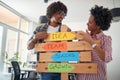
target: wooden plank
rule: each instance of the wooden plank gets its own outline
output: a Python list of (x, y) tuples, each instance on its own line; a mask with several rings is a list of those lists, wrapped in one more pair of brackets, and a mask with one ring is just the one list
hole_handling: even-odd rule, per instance
[[(51, 57), (56, 53), (54, 52), (49, 52), (45, 53), (39, 53), (39, 62), (54, 62), (54, 61)], [(91, 62), (91, 52), (79, 52), (79, 61), (82, 62)], [(61, 56), (65, 58), (67, 58), (63, 56), (65, 55)], [(67, 57), (69, 57), (68, 55)], [(60, 53), (59, 52), (59, 54), (60, 54)], [(70, 56), (71, 56), (71, 55), (70, 54)], [(74, 55), (73, 56), (74, 58)]]
[(78, 40), (82, 40), (83, 38), (84, 37), (80, 34), (84, 32), (82, 31), (75, 31), (73, 32), (59, 32), (49, 33), (48, 36), (44, 41), (58, 41), (69, 40), (73, 40), (77, 39)]
[(80, 56), (80, 62), (91, 62), (92, 58), (91, 56), (91, 52), (80, 52), (79, 58)]
[(61, 73), (61, 80), (68, 80), (68, 73)]
[[(47, 72), (62, 73), (75, 73), (90, 74), (96, 74), (97, 72), (97, 64), (95, 63), (79, 63), (75, 64), (63, 63), (37, 63), (36, 70), (38, 72)], [(71, 71), (70, 69), (71, 67)]]
[(61, 28), (61, 32), (69, 32), (70, 31), (68, 26), (64, 24), (62, 24)]
[(42, 43), (37, 43), (35, 46), (35, 52), (39, 52), (50, 51), (84, 51), (93, 50), (91, 46), (88, 42), (82, 41), (78, 41), (80, 42), (56, 42)]

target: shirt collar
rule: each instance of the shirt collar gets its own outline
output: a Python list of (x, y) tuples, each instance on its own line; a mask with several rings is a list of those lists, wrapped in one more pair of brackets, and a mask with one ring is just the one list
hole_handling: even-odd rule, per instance
[(100, 33), (94, 35), (93, 38), (99, 39), (105, 34), (101, 31)]

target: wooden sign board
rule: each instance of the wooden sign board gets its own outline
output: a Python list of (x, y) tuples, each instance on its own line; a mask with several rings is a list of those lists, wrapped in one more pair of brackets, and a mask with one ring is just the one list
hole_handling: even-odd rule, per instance
[(68, 77), (68, 73), (62, 73), (61, 76), (61, 80), (69, 80)]
[[(61, 53), (60, 51), (57, 55), (55, 52), (49, 52), (45, 53), (39, 53), (39, 62), (67, 62), (67, 60), (72, 60), (71, 59), (71, 57), (73, 61), (75, 61), (74, 58), (76, 58), (74, 54), (76, 53), (74, 53), (72, 54), (68, 52), (68, 54), (61, 54)], [(91, 52), (79, 52), (78, 59), (79, 57), (79, 61), (77, 62), (91, 62)], [(54, 55), (55, 58), (53, 58)], [(69, 57), (70, 57), (70, 58), (69, 59)], [(69, 62), (70, 61), (68, 61), (68, 62)]]
[[(57, 62), (66, 62), (70, 60), (71, 61), (77, 60), (79, 62), (91, 62), (91, 52), (88, 52), (92, 50), (93, 50), (91, 46), (88, 42), (84, 41), (79, 41), (83, 39), (82, 33), (85, 33), (82, 31), (67, 32), (65, 32), (69, 30), (68, 29), (66, 25), (63, 25), (61, 29), (62, 32), (51, 33), (49, 34), (47, 39), (43, 40), (47, 42), (48, 43), (37, 43), (35, 46), (35, 52), (40, 52), (39, 55), (39, 60), (36, 66), (36, 71), (41, 73), (43, 72), (47, 72), (47, 73), (51, 72), (56, 73), (61, 73), (61, 80), (68, 80), (68, 73), (72, 73), (89, 74), (97, 74), (97, 64), (95, 63), (71, 63), (73, 64), (67, 63), (54, 63)], [(78, 40), (78, 42), (64, 42), (68, 40)], [(98, 45), (96, 46), (100, 46), (100, 41), (93, 41)], [(63, 42), (48, 42), (50, 41), (65, 41)], [(63, 51), (60, 53), (55, 53), (55, 51)], [(78, 52), (74, 52), (75, 51), (80, 51)], [(65, 51), (69, 51), (69, 52), (65, 52)], [(71, 50), (72, 52), (70, 52)]]
[(36, 70), (38, 72), (47, 72), (62, 73), (75, 73), (90, 74), (96, 74), (97, 72), (97, 64), (95, 63), (79, 63), (75, 64), (63, 63), (37, 63)]
[(47, 40), (46, 38), (44, 41), (58, 41), (69, 40), (73, 40), (77, 39), (78, 40), (82, 40), (83, 38), (84, 37), (80, 34), (84, 32), (82, 31), (75, 31), (73, 32), (57, 32), (48, 34)]
[(67, 25), (63, 24), (61, 26), (61, 32), (70, 32), (71, 31)]
[(84, 51), (93, 50), (91, 46), (88, 42), (82, 41), (78, 41), (80, 42), (56, 42), (42, 43), (37, 43), (35, 46), (35, 52), (39, 52), (50, 51)]

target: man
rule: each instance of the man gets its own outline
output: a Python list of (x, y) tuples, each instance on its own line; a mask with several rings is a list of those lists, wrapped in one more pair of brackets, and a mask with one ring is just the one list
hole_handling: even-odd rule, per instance
[[(47, 39), (48, 33), (55, 32), (59, 32), (61, 31), (61, 27), (62, 21), (66, 15), (67, 13), (67, 7), (62, 3), (58, 1), (59, 2), (55, 2), (51, 4), (48, 6), (46, 15), (49, 21), (48, 23), (39, 27), (38, 26), (34, 32), (34, 36), (28, 41), (28, 47), (27, 47), (29, 50), (34, 48), (37, 41), (42, 42), (43, 42), (43, 41), (46, 37)], [(61, 77), (59, 73), (41, 73), (40, 80), (61, 80)], [(69, 27), (67, 30), (68, 31), (70, 31)]]

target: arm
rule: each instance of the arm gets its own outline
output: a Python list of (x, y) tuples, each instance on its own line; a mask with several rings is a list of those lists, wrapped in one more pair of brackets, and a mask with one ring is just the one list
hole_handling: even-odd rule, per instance
[[(96, 47), (92, 49), (95, 50), (97, 54), (101, 59), (101, 60), (105, 61), (105, 52), (100, 46), (96, 46)], [(89, 43), (91, 44), (91, 47), (94, 43), (92, 39)]]
[(33, 37), (28, 41), (27, 46), (28, 51), (29, 50), (34, 48), (37, 41), (36, 39), (33, 39)]
[(38, 33), (33, 36), (35, 37), (33, 37), (28, 41), (27, 48), (29, 50), (34, 48), (35, 46), (35, 45), (39, 39), (43, 39), (47, 38), (48, 34), (45, 32), (38, 32)]
[[(101, 59), (101, 60), (105, 61), (105, 50), (103, 50), (100, 46), (96, 46), (96, 47), (92, 49), (95, 50), (98, 55)], [(83, 37), (83, 40), (88, 41), (86, 42), (90, 43), (91, 47), (94, 43), (94, 40), (92, 38), (89, 33), (82, 33)]]
[(112, 59), (112, 40), (110, 36), (103, 36), (103, 39), (102, 37), (100, 44), (101, 42), (101, 46), (96, 46), (94, 49), (98, 55), (101, 59), (102, 60), (107, 63), (108, 61), (109, 63)]
[(27, 45), (27, 49), (29, 50), (34, 48), (37, 41), (38, 40), (34, 39), (35, 34), (38, 32), (39, 32), (40, 28), (40, 26), (36, 27), (36, 28), (33, 33), (33, 36), (28, 40)]

